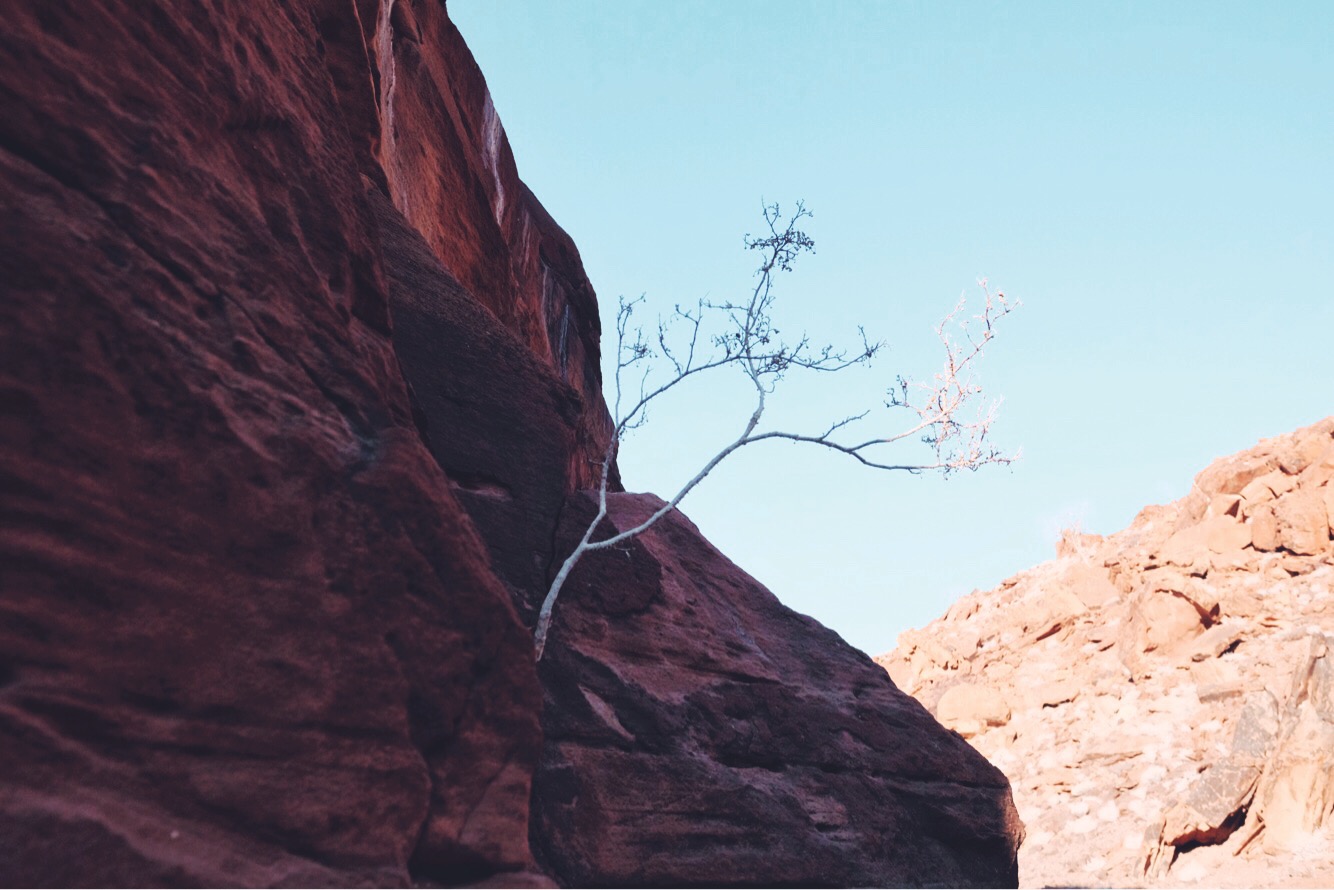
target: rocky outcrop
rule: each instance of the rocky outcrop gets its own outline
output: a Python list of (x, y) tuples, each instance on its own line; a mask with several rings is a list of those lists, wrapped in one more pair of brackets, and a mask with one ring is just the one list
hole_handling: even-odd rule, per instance
[[(205, 3), (165, 0), (68, 4), (25, 0), (7, 13), (0, 39), (0, 288), (0, 875), (31, 885), (425, 885), (544, 883), (538, 864), (569, 882), (995, 884), (1012, 882), (1019, 827), (1004, 778), (827, 629), (787, 610), (717, 553), (678, 514), (624, 551), (587, 558), (565, 592), (540, 689), (527, 625), (588, 504), (576, 491), (594, 480), (610, 431), (600, 394), (597, 305), (573, 244), (521, 183), (483, 80), (441, 3), (389, 0)], [(618, 493), (613, 523), (658, 502)]]
[(1334, 773), (1334, 726), (1329, 695), (1334, 634), (1334, 516), (1327, 507), (1334, 487), (1334, 417), (1213, 464), (1197, 477), (1189, 495), (1171, 506), (1145, 508), (1128, 529), (1108, 537), (1068, 534), (1058, 548), (1058, 558), (956, 603), (942, 620), (901, 636), (897, 650), (879, 659), (897, 681), (1007, 772), (1030, 836), (1019, 856), (1022, 884), (1202, 881), (1216, 886), (1334, 878)]
[(415, 398), (418, 422), (433, 455), (447, 473), (453, 490), (487, 543), (493, 569), (506, 587), (526, 626), (531, 627), (547, 586), (556, 543), (553, 536), (566, 495), (580, 482), (569, 471), (571, 456), (580, 452), (579, 434), (582, 405), (579, 396), (467, 292), (437, 258), (423, 238), (373, 187), (366, 195), (376, 218), (387, 265), (396, 351)]
[[(363, 176), (390, 157), (380, 134), (394, 130), (387, 101), (372, 94), (371, 62), (387, 39), (372, 4), (30, 3), (9, 9), (0, 43), (0, 207), (5, 241), (0, 251), (0, 523), (0, 873), (21, 884), (401, 884), (415, 877), (452, 883), (531, 867), (527, 838), (529, 786), (540, 748), (539, 695), (529, 636), (488, 564), (487, 551), (420, 435), (392, 341), (386, 258)], [(573, 351), (579, 380), (596, 373), (595, 359)], [(530, 266), (553, 235), (525, 241)], [(580, 337), (596, 337), (595, 314), (582, 313)], [(455, 231), (466, 211), (457, 209), (436, 227)], [(449, 185), (463, 196), (485, 187), (460, 180)], [(432, 64), (462, 65), (451, 53)]]
[[(580, 563), (566, 586), (540, 673), (546, 693), (545, 749), (534, 787), (533, 842), (540, 860), (561, 880), (575, 885), (912, 886), (1013, 886), (1016, 848), (1022, 835), (1005, 778), (957, 736), (943, 732), (922, 706), (897, 690), (870, 659), (812, 620), (790, 610), (706, 542), (686, 517), (675, 511), (647, 533)], [(653, 496), (621, 494), (611, 497), (608, 531), (637, 524), (663, 503)], [(593, 515), (592, 499), (576, 495), (565, 516), (560, 539), (572, 544)]]
[(344, 54), (350, 62), (370, 56), (374, 92), (366, 91), (364, 81), (349, 84), (345, 106), (375, 104), (358, 115), (370, 125), (361, 142), (367, 176), (383, 186), (393, 205), (460, 285), (574, 392), (576, 448), (562, 450), (566, 463), (562, 474), (577, 488), (593, 487), (611, 427), (601, 395), (599, 320), (596, 298), (574, 244), (519, 179), (510, 146), (481, 73), (442, 3), (383, 0), (361, 4), (361, 30), (337, 28)]

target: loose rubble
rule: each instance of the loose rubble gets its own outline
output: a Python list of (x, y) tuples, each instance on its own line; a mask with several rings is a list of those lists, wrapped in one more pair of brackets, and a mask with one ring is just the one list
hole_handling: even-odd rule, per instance
[(1128, 528), (1108, 537), (1066, 532), (1054, 560), (1007, 579), (997, 589), (965, 596), (928, 627), (902, 634), (894, 651), (877, 659), (899, 684), (1009, 776), (1028, 837), (1020, 852), (1020, 886), (1071, 885), (1175, 886), (1180, 884), (1330, 886), (1334, 876), (1334, 509), (1334, 422), (1332, 418), (1214, 463), (1198, 475), (1188, 496), (1170, 505), (1145, 507)]

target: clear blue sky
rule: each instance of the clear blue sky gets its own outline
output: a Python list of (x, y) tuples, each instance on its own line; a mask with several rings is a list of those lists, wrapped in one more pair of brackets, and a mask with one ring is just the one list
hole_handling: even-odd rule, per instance
[[(896, 372), (928, 377), (940, 362), (932, 326), (981, 275), (1024, 303), (986, 356), (982, 383), (1005, 400), (995, 440), (1025, 453), (1021, 464), (946, 479), (871, 472), (821, 450), (766, 443), (738, 452), (681, 505), (717, 546), (794, 608), (814, 616), (872, 655), (892, 647), (899, 632), (937, 617), (953, 599), (1048, 558), (1062, 525), (1108, 534), (1125, 526), (1142, 506), (1185, 495), (1195, 473), (1216, 458), (1334, 412), (1334, 3), (698, 2), (543, 2), (450, 0), (450, 12), (483, 68), (525, 180), (576, 241), (602, 303), (605, 331), (618, 294), (645, 294), (654, 309), (745, 292), (754, 270), (740, 237), (757, 226), (760, 201), (807, 202), (818, 251), (780, 284), (779, 321), (826, 339), (846, 338), (860, 322), (892, 347), (867, 375), (787, 383), (774, 400), (776, 421), (811, 427), (878, 402)], [(667, 495), (740, 429), (749, 410), (743, 386), (707, 385), (662, 410), (623, 447), (626, 486)]]

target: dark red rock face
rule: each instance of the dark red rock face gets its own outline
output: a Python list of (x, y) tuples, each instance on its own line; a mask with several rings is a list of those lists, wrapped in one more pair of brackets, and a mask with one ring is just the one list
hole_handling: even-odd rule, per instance
[(579, 434), (583, 404), (577, 393), (480, 305), (438, 260), (426, 241), (377, 191), (368, 194), (380, 225), (381, 242), (388, 264), (395, 347), (412, 390), (419, 419), (432, 452), (453, 483), (455, 496), (468, 512), (489, 546), (494, 572), (506, 586), (526, 625), (532, 626), (552, 572), (554, 536), (566, 495), (579, 484), (570, 474), (571, 455), (580, 453)]
[[(1013, 882), (1017, 826), (1004, 778), (891, 686), (881, 670), (817, 623), (789, 611), (719, 554), (678, 514), (622, 551), (589, 556), (562, 597), (540, 691), (527, 627), (589, 504), (569, 493), (592, 483), (610, 431), (599, 388), (597, 304), (573, 244), (521, 183), (482, 78), (441, 3), (406, 0), (19, 0), (0, 29), (0, 666), (0, 875), (15, 885), (383, 885), (534, 881), (532, 845), (555, 876), (578, 884), (956, 884)], [(616, 494), (613, 521), (623, 524), (659, 502)]]
[[(0, 488), (0, 874), (14, 884), (404, 884), (410, 877), (455, 882), (528, 866), (528, 786), (539, 750), (538, 695), (529, 637), (492, 572), (484, 548), (419, 434), (391, 340), (384, 261), (363, 178), (379, 125), (367, 52), (358, 77), (344, 50), (361, 42), (356, 6), (337, 2), (30, 2), (8, 5), (0, 41)], [(362, 21), (375, 26), (374, 3), (361, 3)]]
[[(791, 611), (706, 542), (679, 511), (619, 549), (591, 554), (579, 564), (562, 596), (540, 673), (545, 690), (545, 751), (534, 785), (533, 846), (539, 858), (561, 881), (580, 886), (1014, 886), (1021, 830), (1006, 778), (956, 735), (944, 731), (917, 702), (895, 689), (882, 668), (813, 620)], [(612, 495), (608, 529), (630, 528), (663, 503), (650, 495)], [(560, 537), (572, 542), (593, 514), (591, 498), (573, 497)]]
[[(575, 449), (566, 451), (564, 472), (580, 489), (595, 485), (598, 472), (592, 461), (602, 456), (611, 428), (602, 398), (599, 351), (600, 328), (595, 294), (585, 274), (575, 245), (518, 178), (512, 152), (482, 75), (441, 3), (384, 2), (379, 3), (373, 34), (368, 39), (374, 59), (380, 118), (379, 138), (371, 148), (386, 179), (391, 200), (456, 280), (580, 397)], [(362, 21), (370, 29), (372, 17), (363, 10)]]

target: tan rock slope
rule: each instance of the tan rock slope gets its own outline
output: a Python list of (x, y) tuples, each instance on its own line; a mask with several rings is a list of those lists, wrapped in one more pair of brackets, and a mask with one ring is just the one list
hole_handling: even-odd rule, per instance
[(1107, 537), (1067, 532), (1058, 546), (1058, 558), (1003, 581), (997, 589), (964, 596), (937, 622), (901, 635), (896, 650), (878, 659), (896, 682), (1009, 775), (1028, 834), (1020, 853), (1020, 884), (1334, 886), (1334, 481), (1333, 417), (1210, 464), (1181, 501), (1143, 509), (1127, 529)]

